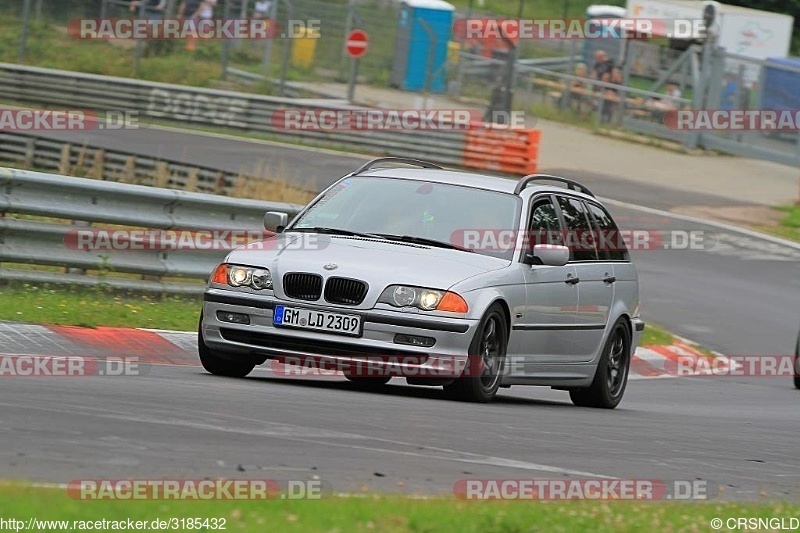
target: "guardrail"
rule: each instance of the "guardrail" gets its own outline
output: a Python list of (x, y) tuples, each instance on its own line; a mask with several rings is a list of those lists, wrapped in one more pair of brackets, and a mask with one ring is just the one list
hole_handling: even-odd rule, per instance
[[(149, 156), (40, 137), (34, 135), (0, 132), (0, 165), (16, 166), (64, 175), (75, 175), (98, 179), (185, 190), (195, 192), (207, 192), (220, 195), (243, 196), (256, 185), (262, 188), (276, 182), (260, 176), (252, 176), (244, 172), (235, 172), (193, 165), (173, 160), (155, 159)], [(308, 193), (312, 192), (281, 182), (278, 187), (293, 193)]]
[(328, 146), (332, 145), (381, 154), (395, 154), (399, 152), (406, 156), (427, 159), (442, 163), (458, 165), (462, 163), (465, 137), (463, 131), (420, 130), (366, 131), (318, 130), (304, 129), (296, 130), (277, 127), (271, 122), (275, 111), (291, 109), (355, 109), (356, 107), (339, 103), (324, 103), (319, 100), (302, 100), (144, 81), (139, 80), (0, 63), (0, 100), (39, 105), (54, 108), (93, 110), (101, 113), (106, 110), (138, 114), (141, 119), (262, 133), (284, 141)]
[[(154, 120), (263, 133), (280, 140), (326, 146), (333, 145), (381, 154), (398, 154), (453, 165), (471, 166), (470, 147), (465, 130), (426, 129), (349, 131), (338, 129), (297, 129), (280, 127), (281, 121), (272, 119), (287, 110), (343, 110), (360, 108), (341, 103), (325, 103), (319, 99), (303, 100), (167, 84), (130, 79), (0, 63), (0, 100), (5, 100), (51, 107), (92, 110), (101, 113), (107, 110), (129, 113)], [(8, 149), (2, 146), (7, 136), (0, 136), (0, 154)], [(18, 152), (24, 155), (26, 150), (19, 147)]]
[[(266, 211), (280, 211), (295, 217), (302, 205), (229, 198), (206, 194), (32, 172), (0, 167), (0, 263), (52, 267), (47, 269), (0, 268), (0, 279), (88, 285), (104, 284), (117, 288), (176, 293), (201, 293), (204, 287), (199, 281), (205, 279), (226, 254), (226, 250), (145, 250), (93, 251), (67, 245), (68, 236), (77, 229), (100, 228), (105, 225), (164, 230), (222, 230), (263, 231), (263, 216)], [(81, 271), (97, 271), (94, 276)]]

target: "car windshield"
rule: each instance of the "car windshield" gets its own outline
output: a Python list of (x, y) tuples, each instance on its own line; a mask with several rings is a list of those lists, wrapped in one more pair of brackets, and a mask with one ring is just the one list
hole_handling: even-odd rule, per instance
[[(482, 233), (516, 229), (521, 201), (514, 195), (457, 185), (393, 178), (349, 177), (329, 190), (296, 221), (289, 230), (318, 230), (328, 232), (338, 230), (344, 233), (358, 234), (422, 244), (460, 249), (464, 248), (464, 233), (477, 231)], [(475, 252), (510, 260), (513, 255), (513, 246), (506, 248), (473, 246)]]

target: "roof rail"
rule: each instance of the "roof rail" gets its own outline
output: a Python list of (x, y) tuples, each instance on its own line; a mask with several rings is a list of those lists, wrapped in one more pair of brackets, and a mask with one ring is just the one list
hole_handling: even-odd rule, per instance
[(430, 169), (443, 169), (443, 167), (424, 161), (412, 158), (398, 157), (383, 157), (372, 160), (366, 163), (352, 173), (351, 175), (358, 175), (372, 169), (382, 163), (389, 163), (389, 162), (414, 166)]
[(571, 179), (545, 174), (532, 174), (522, 177), (516, 186), (514, 193), (518, 195), (531, 183), (535, 181), (554, 181), (566, 184), (568, 189), (583, 193), (593, 197), (596, 197), (587, 187)]

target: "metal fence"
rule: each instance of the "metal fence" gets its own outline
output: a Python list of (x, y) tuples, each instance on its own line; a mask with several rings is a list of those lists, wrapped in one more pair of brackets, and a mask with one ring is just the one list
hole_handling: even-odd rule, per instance
[(322, 109), (339, 110), (356, 108), (345, 104), (328, 103), (322, 100), (301, 100), (142, 81), (128, 78), (120, 78), (0, 63), (0, 100), (30, 104), (53, 108), (95, 110), (100, 114), (110, 110), (135, 114), (144, 119), (265, 134), (271, 137), (290, 142), (342, 147), (357, 151), (380, 153), (395, 153), (400, 151), (406, 156), (423, 158), (447, 164), (462, 164), (464, 146), (464, 131), (434, 131), (421, 129), (409, 130), (364, 131), (297, 129), (285, 128), (273, 122), (275, 111), (291, 109)]
[[(259, 176), (251, 176), (244, 171), (234, 172), (187, 164), (177, 161), (154, 158), (150, 156), (39, 137), (34, 135), (7, 133), (0, 132), (0, 164), (73, 176), (200, 192), (204, 192), (227, 196), (241, 196), (253, 182), (257, 181), (263, 188), (270, 185), (270, 181)], [(290, 192), (309, 194), (313, 192), (295, 188)], [(292, 188), (290, 184), (280, 183), (280, 188)]]
[[(718, 48), (694, 46), (683, 52), (645, 42), (616, 40), (624, 83), (600, 83), (577, 71), (582, 66), (591, 74), (591, 46), (574, 40), (566, 42), (521, 42), (512, 85), (516, 104), (531, 111), (574, 111), (577, 116), (590, 119), (595, 127), (616, 126), (623, 130), (673, 140), (691, 148), (700, 147), (792, 165), (800, 162), (800, 132), (679, 131), (665, 126), (663, 118), (670, 109), (712, 109), (730, 102), (742, 109), (759, 108), (766, 67), (787, 73), (800, 74), (796, 68), (736, 56)], [(277, 107), (321, 106), (320, 102), (311, 103), (153, 83), (136, 85), (135, 80), (29, 70), (4, 64), (0, 68), (0, 98), (42, 105), (134, 110), (154, 119), (263, 132), (289, 141), (338, 146), (378, 153), (399, 152), (458, 165), (464, 138), (460, 133), (388, 132), (357, 132), (283, 131), (271, 126), (268, 119)], [(398, 2), (373, 0), (272, 0), (273, 15), (287, 28), (289, 20), (320, 21), (319, 39), (304, 39), (289, 35), (266, 43), (244, 42), (203, 42), (194, 57), (206, 59), (219, 57), (227, 77), (253, 85), (279, 83), (285, 94), (300, 95), (292, 81), (345, 81), (349, 64), (343, 49), (345, 36), (350, 29), (360, 27), (373, 34), (370, 51), (362, 61), (361, 73), (370, 84), (386, 87), (390, 75), (396, 34)], [(450, 55), (446, 67), (450, 93), (482, 107), (491, 101), (493, 90), (506, 85), (508, 53), (498, 49), (486, 55), (465, 49)], [(84, 3), (55, 0), (33, 0), (33, 19), (59, 24), (77, 16), (131, 16), (127, 0), (94, 0)], [(219, 2), (216, 16), (239, 16), (252, 12), (254, 0), (228, 0)], [(18, 15), (22, 10), (23, 0), (7, 0), (0, 12)], [(679, 97), (662, 94), (665, 81), (678, 81), (683, 96)], [(525, 2), (525, 15), (533, 15), (543, 3)], [(184, 43), (176, 43), (169, 54), (180, 54)], [(565, 4), (564, 15), (575, 14), (570, 8)]]
[[(536, 114), (540, 110), (557, 110), (588, 122), (596, 129), (609, 127), (677, 142), (689, 148), (703, 148), (741, 156), (758, 158), (792, 166), (800, 165), (800, 130), (774, 131), (709, 129), (680, 129), (665, 117), (678, 110), (776, 110), (775, 102), (764, 100), (764, 90), (789, 91), (800, 82), (800, 68), (772, 61), (757, 60), (730, 53), (721, 48), (694, 45), (683, 51), (662, 51), (652, 43), (629, 43), (628, 61), (620, 66), (622, 83), (601, 82), (591, 77), (591, 63), (577, 61), (579, 54), (564, 57), (570, 61), (568, 68), (555, 69), (552, 64), (516, 63), (514, 83), (514, 106)], [(459, 60), (463, 74), (458, 87), (460, 95), (484, 101), (491, 99), (492, 88), (505, 83), (507, 65), (504, 59), (493, 59), (462, 52)], [(800, 96), (786, 94), (778, 108), (794, 113), (800, 105)], [(773, 86), (767, 78), (768, 71), (785, 82), (781, 87)], [(677, 94), (665, 94), (664, 87), (673, 84)], [(795, 81), (787, 85), (789, 76)]]
[[(264, 75), (276, 84), (268, 90), (279, 90), (282, 81), (347, 81), (349, 64), (345, 49), (345, 38), (351, 29), (363, 29), (373, 36), (369, 53), (361, 61), (360, 76), (368, 83), (387, 84), (394, 51), (398, 3), (384, 0), (270, 0), (269, 18), (276, 20), (282, 31), (276, 38), (265, 41), (209, 41), (197, 43), (181, 42), (143, 42), (129, 48), (128, 61), (135, 75), (147, 70), (147, 62), (167, 56), (180, 57), (191, 63), (192, 57), (219, 62), (223, 80), (229, 67)], [(139, 12), (130, 9), (131, 0), (91, 0), (83, 2), (66, 2), (62, 0), (27, 0), (32, 3), (28, 24), (50, 24), (54, 28), (65, 27), (71, 19), (85, 17), (131, 18), (139, 16)], [(249, 18), (260, 15), (254, 11), (256, 0), (219, 0), (213, 12), (216, 18)], [(25, 0), (4, 0), (0, 10), (23, 19)], [(182, 0), (167, 0), (163, 16), (176, 16)]]
[[(768, 110), (785, 109), (795, 116), (800, 105), (800, 95), (793, 89), (800, 86), (800, 67), (743, 57), (717, 48), (709, 61), (711, 68), (706, 83), (703, 107), (707, 109), (738, 110)], [(770, 130), (714, 130), (703, 132), (700, 137), (702, 147), (722, 152), (769, 160), (787, 165), (800, 166), (800, 129), (792, 129), (784, 131)], [(764, 91), (781, 92), (781, 98), (764, 99)], [(772, 83), (775, 78), (782, 78), (783, 84)]]
[[(205, 279), (226, 254), (226, 250), (143, 250), (93, 251), (68, 245), (68, 235), (75, 230), (108, 226), (171, 230), (263, 230), (263, 217), (266, 211), (282, 211), (293, 217), (302, 207), (298, 205), (228, 198), (205, 194), (31, 172), (0, 167), (0, 279), (87, 285), (103, 284), (117, 288), (179, 293), (195, 293), (203, 291), (199, 280)], [(22, 265), (38, 265), (33, 270)]]

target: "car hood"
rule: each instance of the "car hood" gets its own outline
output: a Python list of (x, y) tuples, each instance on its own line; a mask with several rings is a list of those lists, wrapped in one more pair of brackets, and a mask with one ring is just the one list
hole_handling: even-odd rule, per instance
[(442, 248), (356, 237), (305, 233), (286, 233), (234, 250), (226, 259), (230, 263), (269, 268), (276, 283), (276, 292), (281, 296), (280, 283), (283, 275), (289, 272), (306, 272), (319, 274), (324, 278), (333, 276), (357, 279), (367, 282), (372, 293), (374, 288), (379, 291), (374, 300), (386, 286), (393, 284), (406, 284), (441, 289), (446, 289), (458, 282), (479, 274), (506, 267), (511, 263), (507, 260), (484, 255)]

